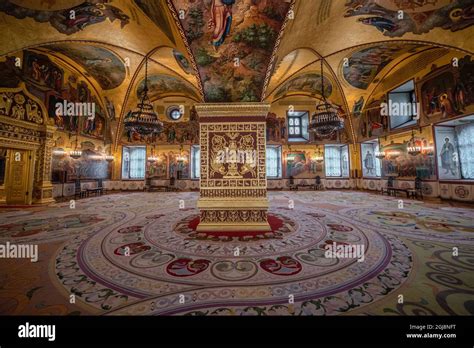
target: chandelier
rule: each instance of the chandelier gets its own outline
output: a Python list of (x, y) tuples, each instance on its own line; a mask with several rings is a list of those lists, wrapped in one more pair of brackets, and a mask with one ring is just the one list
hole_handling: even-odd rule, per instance
[(420, 143), (415, 139), (413, 129), (412, 131), (412, 136), (410, 140), (407, 145), (407, 152), (412, 156), (416, 156), (421, 153), (423, 149)]
[(324, 160), (324, 156), (320, 149), (319, 148), (317, 153), (313, 158), (313, 160), (318, 163), (322, 163)]
[(75, 146), (74, 150), (70, 151), (69, 152), (69, 156), (74, 159), (80, 159), (78, 158), (82, 157), (82, 151), (77, 149), (78, 145), (78, 129), (76, 132), (76, 137)]
[(143, 135), (148, 135), (157, 134), (161, 132), (163, 128), (163, 123), (159, 119), (153, 108), (153, 106), (148, 96), (147, 73), (147, 63), (148, 57), (145, 57), (145, 80), (144, 87), (141, 99), (133, 111), (129, 111), (124, 120), (124, 128), (128, 131), (133, 131)]
[(148, 162), (157, 162), (159, 159), (159, 157), (154, 154), (155, 152), (155, 145), (151, 150), (151, 154), (147, 159)]
[(316, 112), (312, 116), (311, 121), (309, 125), (309, 131), (314, 133), (318, 136), (324, 138), (331, 136), (334, 132), (339, 130), (344, 127), (344, 123), (343, 119), (339, 117), (337, 109), (330, 103), (326, 100), (324, 86), (323, 62), (323, 58), (321, 58), (321, 82), (322, 100), (319, 105), (316, 106)]

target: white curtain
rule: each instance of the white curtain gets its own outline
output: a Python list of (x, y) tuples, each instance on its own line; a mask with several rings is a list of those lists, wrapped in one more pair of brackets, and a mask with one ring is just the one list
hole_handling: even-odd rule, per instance
[(348, 145), (346, 145), (341, 147), (340, 146), (341, 156), (341, 175), (344, 177), (348, 177), (349, 175), (349, 152)]
[(200, 147), (198, 146), (193, 146), (192, 149), (191, 157), (192, 169), (192, 178), (195, 179), (200, 178)]
[(459, 157), (461, 168), (462, 177), (465, 179), (474, 179), (474, 123), (470, 123), (465, 125), (459, 126), (456, 127), (457, 141), (458, 145)]
[(336, 146), (326, 145), (325, 148), (325, 162), (326, 176), (331, 177), (342, 177), (341, 164), (341, 154), (340, 147)]
[(267, 146), (266, 153), (266, 173), (267, 177), (273, 178), (277, 178), (281, 177), (281, 147), (279, 146)]
[(146, 157), (146, 147), (140, 147), (123, 147), (122, 166), (122, 178), (127, 179), (145, 179)]

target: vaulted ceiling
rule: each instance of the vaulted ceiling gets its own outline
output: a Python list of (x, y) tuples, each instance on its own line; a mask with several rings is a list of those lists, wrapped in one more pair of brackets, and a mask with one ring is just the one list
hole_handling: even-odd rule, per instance
[[(224, 1), (226, 7), (212, 8), (213, 0), (70, 0), (1, 0), (0, 5), (0, 57), (13, 56), (26, 49), (53, 56), (80, 71), (96, 84), (97, 89), (116, 104), (118, 123), (136, 100), (143, 85), (145, 56), (149, 58), (148, 69), (152, 100), (157, 100), (171, 96), (181, 96), (195, 102), (276, 101), (291, 97), (317, 99), (321, 96), (321, 58), (324, 58), (325, 93), (331, 101), (341, 106), (352, 127), (351, 111), (354, 104), (362, 98), (366, 101), (381, 88), (385, 88), (384, 78), (389, 76), (395, 85), (406, 74), (445, 55), (461, 56), (474, 52), (474, 24), (474, 0), (321, 0), (317, 1), (289, 0), (214, 0), (218, 4)], [(213, 22), (212, 10), (220, 11), (224, 8), (232, 17), (227, 36), (215, 35), (220, 24)]]

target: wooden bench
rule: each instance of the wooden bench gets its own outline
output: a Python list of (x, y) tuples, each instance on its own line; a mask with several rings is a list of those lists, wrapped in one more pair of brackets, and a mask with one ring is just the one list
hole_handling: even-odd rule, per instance
[(406, 189), (402, 188), (398, 188), (394, 187), (394, 182), (395, 178), (393, 177), (389, 177), (387, 182), (387, 186), (381, 190), (381, 194), (387, 193), (387, 195), (392, 195), (396, 197), (399, 192), (406, 194), (407, 199), (408, 198), (412, 198), (416, 199), (420, 196), (422, 200), (423, 199), (422, 188), (422, 183), (421, 178), (417, 177), (416, 179), (415, 177), (415, 188), (411, 189), (411, 188)]

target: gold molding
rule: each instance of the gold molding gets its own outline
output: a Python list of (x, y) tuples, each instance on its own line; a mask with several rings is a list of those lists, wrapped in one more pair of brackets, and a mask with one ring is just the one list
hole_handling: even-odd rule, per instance
[(195, 107), (199, 117), (215, 117), (238, 116), (240, 117), (245, 116), (266, 116), (270, 110), (271, 105), (268, 103), (207, 103), (203, 104), (196, 104)]

